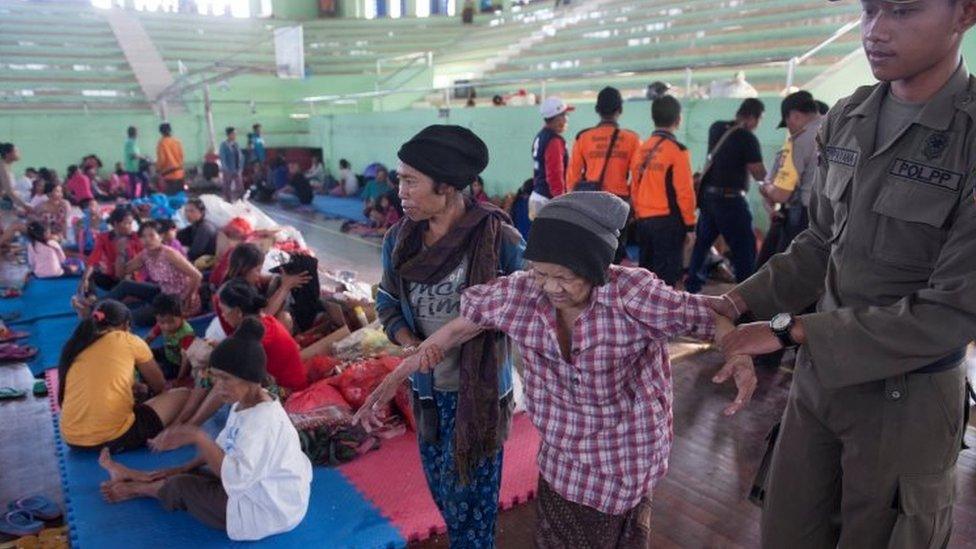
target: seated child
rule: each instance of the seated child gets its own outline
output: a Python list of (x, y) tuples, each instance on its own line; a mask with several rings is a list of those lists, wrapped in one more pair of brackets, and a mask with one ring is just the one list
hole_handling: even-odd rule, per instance
[(132, 470), (114, 461), (107, 452), (103, 452), (98, 461), (111, 477), (100, 486), (104, 498), (112, 503), (140, 497), (155, 498), (167, 510), (185, 510), (202, 523), (225, 532), (231, 540), (257, 540), (294, 529), (305, 517), (310, 499), (311, 465), (301, 449), (298, 434), (280, 403), (260, 386), (266, 375), (266, 356), (261, 345), (263, 327), (255, 317), (245, 320), (234, 334), (219, 344), (212, 352), (210, 366), (215, 382), (214, 390), (224, 403), (233, 404), (226, 425), (214, 442), (199, 426), (179, 425), (166, 430), (149, 443), (154, 450), (165, 451), (189, 445), (197, 446), (198, 457), (181, 467), (149, 472)]
[(389, 192), (380, 196), (375, 205), (367, 208), (365, 213), (370, 220), (373, 227), (384, 231), (394, 225), (400, 218), (399, 213), (394, 206)]
[(146, 337), (146, 343), (150, 344), (162, 334), (164, 341), (164, 346), (153, 348), (153, 354), (156, 361), (162, 370), (167, 380), (180, 379), (184, 378), (188, 372), (183, 356), (183, 351), (191, 345), (196, 337), (193, 329), (183, 316), (179, 297), (167, 294), (159, 294), (154, 299), (152, 303), (156, 319), (156, 323)]
[(53, 236), (49, 227), (40, 221), (30, 221), (27, 226), (27, 235), (29, 242), (27, 250), (28, 254), (28, 266), (36, 278), (54, 278), (62, 276), (66, 273), (71, 274), (78, 274), (81, 269), (81, 262), (77, 258), (67, 259), (59, 243)]
[(184, 258), (187, 254), (185, 248), (177, 237), (177, 228), (175, 222), (171, 219), (165, 218), (167, 219), (159, 219), (158, 222), (161, 236), (163, 244), (178, 251)]
[(108, 225), (103, 219), (97, 202), (93, 199), (88, 198), (81, 201), (79, 205), (83, 215), (75, 222), (76, 244), (79, 252), (82, 256), (86, 256), (94, 250), (95, 240), (97, 234), (108, 230)]

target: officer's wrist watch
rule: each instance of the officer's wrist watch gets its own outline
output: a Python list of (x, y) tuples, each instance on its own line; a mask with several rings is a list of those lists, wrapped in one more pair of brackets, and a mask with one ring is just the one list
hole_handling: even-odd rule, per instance
[(781, 313), (772, 317), (769, 323), (769, 326), (772, 332), (786, 349), (798, 347), (798, 344), (791, 335), (791, 331), (795, 324), (795, 317), (789, 313)]

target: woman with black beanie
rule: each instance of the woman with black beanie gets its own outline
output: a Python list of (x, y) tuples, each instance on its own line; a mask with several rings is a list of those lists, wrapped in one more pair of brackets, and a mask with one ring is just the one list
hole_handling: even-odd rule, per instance
[(167, 511), (185, 510), (204, 524), (226, 531), (231, 540), (256, 540), (292, 530), (302, 521), (307, 511), (310, 496), (311, 464), (301, 450), (298, 436), (280, 402), (270, 395), (261, 385), (266, 376), (267, 358), (261, 344), (264, 329), (257, 317), (244, 318), (233, 335), (217, 345), (210, 357), (211, 374), (216, 382), (213, 392), (223, 404), (232, 404), (227, 423), (215, 441), (196, 425), (173, 426), (149, 442), (155, 451), (166, 451), (190, 445), (196, 446), (199, 455), (186, 465), (162, 471), (146, 472), (132, 470), (112, 460), (108, 452), (103, 452), (99, 461), (111, 478), (101, 485), (102, 495), (111, 503), (142, 497), (156, 498)]
[[(462, 289), (521, 269), (524, 242), (505, 212), (487, 203), (477, 203), (463, 193), (488, 165), (489, 151), (484, 142), (470, 130), (457, 126), (436, 125), (427, 127), (402, 146), (398, 154), (399, 194), (406, 217), (387, 231), (382, 251), (383, 271), (376, 308), (390, 340), (404, 347), (415, 346), (459, 314)], [(452, 547), (493, 547), (502, 464), (502, 445), (508, 435), (513, 407), (511, 354), (508, 340), (496, 332), (487, 332), (448, 354), (433, 372), (418, 372), (412, 376), (412, 403), (417, 422), (422, 462), (432, 495), (445, 520)]]

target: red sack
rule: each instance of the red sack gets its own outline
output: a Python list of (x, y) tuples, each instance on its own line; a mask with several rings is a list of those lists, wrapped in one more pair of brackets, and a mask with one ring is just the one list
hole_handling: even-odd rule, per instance
[(329, 379), (330, 383), (338, 389), (354, 410), (360, 408), (370, 394), (376, 389), (390, 372), (389, 362), (382, 359), (370, 359), (351, 364), (339, 375)]
[(347, 412), (351, 412), (351, 407), (340, 392), (330, 384), (330, 380), (326, 379), (316, 382), (304, 390), (293, 393), (287, 400), (284, 405), (285, 410), (290, 413), (306, 413), (322, 408), (333, 407), (341, 409)]
[(332, 376), (335, 372), (335, 368), (342, 362), (330, 356), (322, 355), (310, 357), (304, 364), (307, 371), (307, 375), (309, 383), (314, 383), (318, 381)]

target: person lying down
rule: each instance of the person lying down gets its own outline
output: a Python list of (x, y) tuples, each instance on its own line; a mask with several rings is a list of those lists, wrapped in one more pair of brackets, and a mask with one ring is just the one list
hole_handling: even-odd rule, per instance
[(226, 531), (229, 539), (241, 541), (257, 540), (294, 529), (305, 517), (309, 503), (312, 472), (309, 460), (301, 450), (298, 435), (282, 406), (260, 386), (266, 375), (266, 356), (261, 344), (263, 327), (257, 319), (247, 318), (232, 336), (217, 345), (210, 356), (211, 374), (215, 384), (213, 390), (232, 408), (225, 427), (214, 442), (201, 428), (191, 425), (172, 426), (148, 442), (155, 451), (166, 451), (189, 445), (197, 446), (198, 456), (184, 465), (164, 470), (144, 471), (133, 470), (113, 460), (107, 449), (100, 454), (99, 463), (109, 474), (109, 480), (101, 484), (102, 495), (110, 504), (141, 497), (157, 499), (165, 509), (186, 511), (207, 526)]

